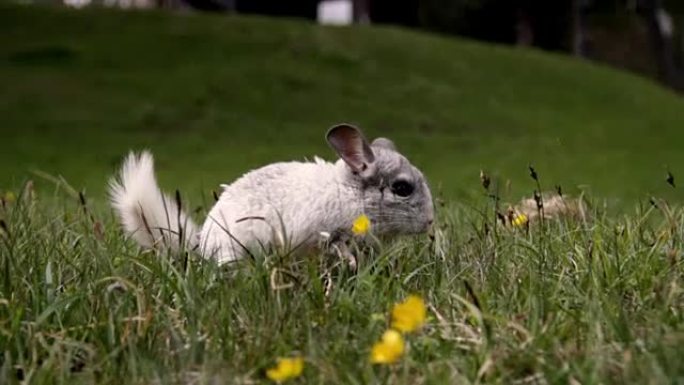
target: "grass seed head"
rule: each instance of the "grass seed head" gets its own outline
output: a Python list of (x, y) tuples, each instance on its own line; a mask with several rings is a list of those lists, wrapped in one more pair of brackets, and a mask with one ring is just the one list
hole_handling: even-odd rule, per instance
[(533, 180), (538, 182), (538, 175), (536, 171), (532, 165), (529, 165), (528, 168), (529, 168), (530, 176)]
[(666, 181), (670, 186), (674, 188), (676, 187), (674, 178), (673, 174), (669, 171), (667, 173)]
[(491, 183), (491, 179), (490, 178), (484, 171), (485, 170), (480, 170), (480, 178), (481, 184), (484, 189), (488, 191)]

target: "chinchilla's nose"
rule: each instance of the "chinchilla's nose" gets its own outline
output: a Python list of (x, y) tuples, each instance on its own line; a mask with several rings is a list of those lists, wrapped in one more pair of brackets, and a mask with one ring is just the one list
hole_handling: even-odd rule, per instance
[(428, 205), (428, 211), (427, 215), (426, 222), (427, 227), (431, 228), (433, 226), (434, 220), (434, 208), (431, 204), (429, 207)]
[(424, 225), (425, 226), (425, 230), (431, 233), (433, 232), (434, 222), (434, 210), (432, 206), (429, 206), (427, 209)]

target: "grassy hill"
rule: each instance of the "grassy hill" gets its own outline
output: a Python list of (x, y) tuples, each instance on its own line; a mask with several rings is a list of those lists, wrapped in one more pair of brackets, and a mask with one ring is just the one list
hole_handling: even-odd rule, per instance
[(299, 21), (230, 16), (0, 7), (0, 132), (3, 150), (0, 154), (0, 189), (14, 187), (36, 170), (62, 175), (73, 185), (97, 196), (127, 149), (151, 148), (157, 156), (161, 183), (168, 188), (178, 187), (192, 195), (204, 193), (254, 167), (273, 161), (333, 155), (322, 139), (325, 129), (342, 120), (360, 125), (371, 136), (390, 136), (447, 197), (466, 197), (479, 189), (477, 179), (480, 168), (509, 181), (513, 199), (533, 189), (527, 177), (527, 164), (534, 163), (548, 189), (559, 183), (569, 192), (581, 185), (608, 199), (629, 200), (651, 194), (682, 198), (682, 192), (671, 191), (663, 179), (668, 166), (675, 175), (684, 173), (684, 99), (643, 79), (574, 59), (527, 50), (488, 45), (385, 27), (326, 28)]

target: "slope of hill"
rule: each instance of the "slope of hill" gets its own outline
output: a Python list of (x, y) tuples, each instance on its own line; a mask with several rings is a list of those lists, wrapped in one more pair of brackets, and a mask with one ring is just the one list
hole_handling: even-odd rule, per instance
[(644, 79), (574, 59), (539, 52), (488, 45), (385, 27), (328, 28), (297, 21), (248, 17), (58, 9), (2, 6), (0, 15), (0, 109), (3, 150), (0, 154), (0, 189), (16, 186), (35, 169), (64, 176), (73, 185), (97, 196), (127, 149), (151, 148), (157, 156), (161, 183), (169, 188), (178, 187), (191, 194), (205, 192), (255, 166), (278, 160), (302, 159), (316, 154), (333, 158), (322, 137), (326, 127), (343, 120), (361, 125), (370, 136), (389, 136), (426, 173), (434, 185), (447, 197), (463, 197), (478, 191), (478, 170), (484, 169), (510, 183), (511, 195), (516, 198), (532, 190), (526, 166), (533, 162), (547, 188), (561, 183), (567, 192), (583, 185), (604, 198), (632, 199), (652, 193), (681, 198), (683, 194), (666, 186), (664, 176), (668, 167), (676, 175), (684, 173), (684, 100)]

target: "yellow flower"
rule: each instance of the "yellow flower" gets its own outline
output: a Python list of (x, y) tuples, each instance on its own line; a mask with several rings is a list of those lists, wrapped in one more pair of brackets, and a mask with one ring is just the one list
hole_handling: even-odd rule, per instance
[(513, 218), (511, 222), (513, 226), (520, 227), (521, 227), (528, 223), (528, 217), (524, 214), (518, 214)]
[(425, 323), (426, 317), (426, 307), (422, 298), (415, 295), (411, 295), (402, 303), (395, 304), (392, 310), (392, 327), (402, 332), (411, 332), (417, 330)]
[(7, 191), (4, 196), (4, 200), (9, 203), (13, 203), (16, 199), (16, 197), (14, 193), (10, 191)]
[(373, 345), (370, 356), (371, 363), (378, 364), (390, 364), (396, 362), (401, 357), (404, 352), (404, 341), (402, 336), (398, 331), (390, 329), (384, 332), (381, 340)]
[(354, 220), (352, 228), (352, 232), (356, 235), (364, 235), (369, 232), (371, 227), (371, 223), (369, 219), (365, 214), (362, 214)]
[(279, 383), (300, 376), (303, 370), (304, 362), (301, 357), (295, 357), (291, 358), (278, 358), (276, 367), (267, 370), (266, 373), (267, 377), (272, 380)]

